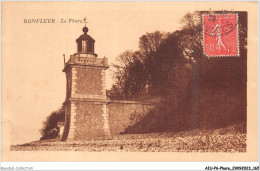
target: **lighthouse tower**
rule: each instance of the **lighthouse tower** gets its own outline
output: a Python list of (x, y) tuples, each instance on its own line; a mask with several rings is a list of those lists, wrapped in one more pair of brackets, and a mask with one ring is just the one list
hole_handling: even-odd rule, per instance
[(76, 140), (81, 139), (91, 139), (99, 137), (110, 137), (108, 118), (107, 105), (108, 101), (106, 97), (106, 71), (109, 67), (107, 58), (98, 58), (94, 48), (95, 41), (88, 33), (88, 29), (86, 26), (82, 29), (84, 33), (76, 40), (77, 46), (77, 53), (71, 55), (69, 60), (65, 64), (63, 71), (66, 75), (66, 79), (67, 81), (66, 85), (65, 116), (65, 123), (64, 130), (61, 136), (61, 140), (65, 141), (68, 139), (72, 139)]

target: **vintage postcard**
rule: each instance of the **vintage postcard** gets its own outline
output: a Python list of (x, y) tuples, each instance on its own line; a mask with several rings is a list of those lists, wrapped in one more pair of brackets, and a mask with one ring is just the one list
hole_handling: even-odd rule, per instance
[(2, 2), (2, 45), (1, 63), (2, 71), (2, 108), (1, 115), (2, 161), (8, 161), (257, 161), (258, 157), (258, 34), (258, 2), (134, 2)]

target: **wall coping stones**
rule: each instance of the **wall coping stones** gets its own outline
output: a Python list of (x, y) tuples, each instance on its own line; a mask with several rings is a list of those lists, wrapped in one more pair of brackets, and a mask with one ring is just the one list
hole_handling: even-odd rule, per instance
[(72, 67), (75, 66), (73, 67), (86, 68), (101, 69), (105, 69), (103, 68), (108, 69), (110, 66), (109, 65), (105, 66), (100, 66), (96, 65), (95, 67), (95, 65), (85, 64), (82, 65), (78, 64), (73, 64), (67, 63), (62, 71), (64, 72), (68, 72), (66, 71), (68, 70)]
[(109, 103), (109, 105), (118, 104), (138, 104), (147, 105), (151, 105), (151, 103), (149, 102), (140, 101), (136, 101), (122, 100), (110, 100)]
[(125, 104), (134, 104), (147, 105), (151, 105), (154, 104), (150, 102), (138, 101), (122, 100), (118, 100), (102, 99), (95, 99), (97, 98), (93, 99), (89, 98), (88, 99), (84, 98), (71, 98), (67, 101), (82, 102), (88, 102), (96, 104), (105, 103), (109, 105)]
[(70, 98), (69, 101), (80, 102), (90, 102), (95, 103), (93, 102), (98, 103), (96, 102), (103, 103), (107, 103), (110, 101), (107, 99), (93, 99), (79, 98)]

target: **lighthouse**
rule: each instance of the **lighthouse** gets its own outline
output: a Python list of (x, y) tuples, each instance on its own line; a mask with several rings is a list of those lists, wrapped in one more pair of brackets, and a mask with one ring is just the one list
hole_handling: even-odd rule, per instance
[(108, 100), (106, 94), (106, 71), (109, 67), (107, 58), (98, 58), (98, 56), (95, 52), (95, 40), (88, 34), (89, 30), (86, 26), (82, 28), (83, 33), (76, 39), (77, 51), (74, 55), (70, 55), (70, 59), (66, 62), (63, 70), (66, 76), (66, 89), (65, 110), (65, 124), (63, 132), (61, 132), (61, 140), (66, 141), (67, 139), (78, 140), (83, 140), (94, 139), (100, 137), (110, 137), (109, 121), (108, 116), (107, 106)]

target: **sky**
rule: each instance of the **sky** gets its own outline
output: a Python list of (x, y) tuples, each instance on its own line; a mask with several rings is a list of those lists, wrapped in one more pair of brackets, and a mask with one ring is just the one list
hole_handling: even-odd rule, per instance
[[(68, 61), (70, 55), (76, 53), (76, 44), (75, 40), (83, 33), (81, 28), (85, 25), (81, 23), (68, 22), (69, 19), (80, 20), (86, 16), (88, 20), (87, 26), (89, 29), (89, 33), (95, 40), (95, 53), (102, 58), (106, 56), (110, 64), (114, 62), (115, 57), (126, 50), (138, 50), (138, 41), (141, 36), (148, 32), (160, 31), (173, 32), (181, 27), (180, 21), (187, 12), (192, 12), (196, 10), (208, 10), (197, 2), (91, 2), (2, 2), (2, 57), (1, 61), (2, 71), (2, 126), (10, 144), (19, 144), (37, 140), (40, 138), (40, 130), (45, 119), (52, 111), (59, 109), (65, 99), (66, 89), (66, 82), (65, 75), (62, 71), (64, 66), (63, 61), (63, 53)], [(24, 23), (25, 19), (54, 19), (56, 23)], [(107, 71), (107, 89), (109, 89), (113, 83), (111, 71)], [(217, 9), (222, 9), (216, 3), (211, 6)], [(67, 23), (60, 23), (61, 19), (67, 20)]]
[[(45, 119), (52, 111), (59, 109), (65, 99), (66, 87), (65, 75), (62, 71), (64, 66), (63, 61), (63, 53), (68, 61), (70, 55), (76, 53), (76, 44), (75, 40), (83, 33), (82, 28), (85, 24), (79, 23), (69, 22), (69, 19), (76, 20), (80, 20), (86, 16), (88, 20), (87, 27), (90, 29), (88, 33), (96, 40), (95, 45), (95, 51), (102, 59), (105, 55), (111, 64), (118, 55), (126, 50), (138, 50), (138, 39), (147, 32), (162, 31), (167, 31), (171, 32), (175, 30), (180, 26), (179, 22), (182, 17), (187, 11), (179, 11), (174, 5), (170, 6), (163, 3), (127, 3), (95, 2), (57, 3), (47, 2), (43, 3), (37, 2), (30, 2), (20, 3), (15, 2), (3, 4), (2, 14), (3, 22), (2, 75), (2, 114), (2, 120), (7, 127), (10, 128), (10, 144), (19, 144), (40, 139), (40, 130)], [(29, 19), (55, 19), (55, 23), (23, 23)], [(113, 83), (111, 71), (107, 71), (107, 88), (109, 89)], [(61, 23), (61, 19), (67, 20), (67, 23)]]

